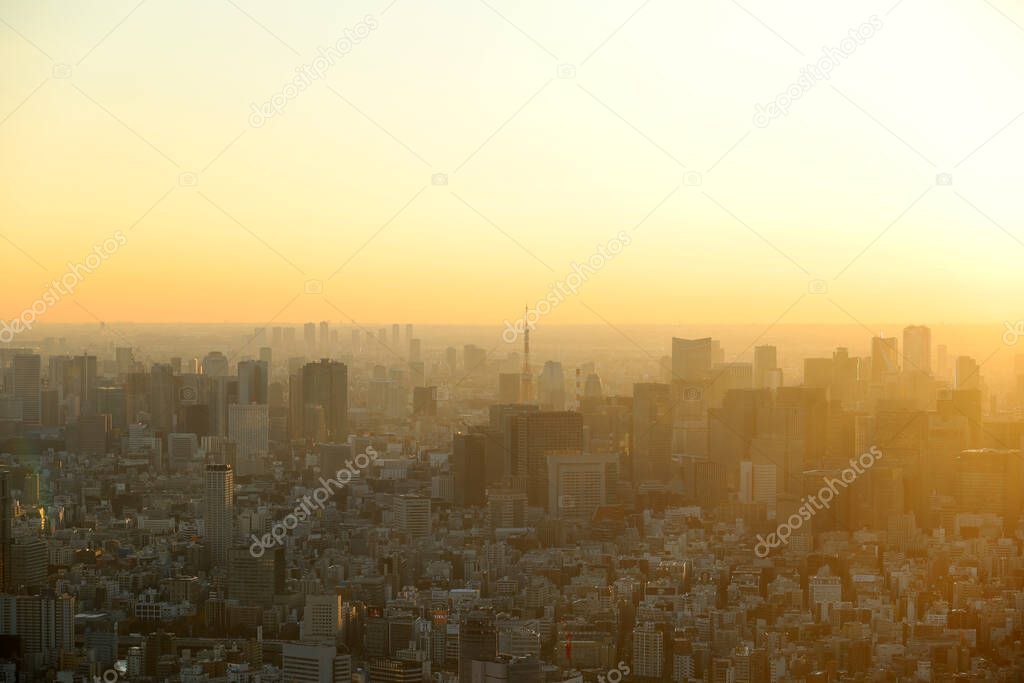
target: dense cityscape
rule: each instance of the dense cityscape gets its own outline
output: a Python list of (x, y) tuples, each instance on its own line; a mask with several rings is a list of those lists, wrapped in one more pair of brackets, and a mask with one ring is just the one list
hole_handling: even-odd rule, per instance
[(641, 377), (609, 361), (564, 364), (531, 356), (531, 324), (513, 344), (448, 346), (442, 338), (421, 339), (412, 325), (370, 328), (323, 323), (255, 328), (232, 351), (158, 358), (109, 334), (85, 353), (72, 353), (65, 337), (2, 348), (0, 516), (0, 670), (7, 681), (308, 682), (568, 683), (619, 680), (748, 683), (787, 681), (1016, 681), (1024, 674), (1024, 542), (1020, 399), (991, 389), (977, 360), (933, 343), (929, 327), (908, 326), (899, 337), (876, 336), (863, 358), (837, 347), (830, 357), (790, 358), (802, 369), (787, 377), (776, 345), (753, 345), (749, 361), (729, 361), (719, 340), (672, 338), (668, 355), (650, 358)]

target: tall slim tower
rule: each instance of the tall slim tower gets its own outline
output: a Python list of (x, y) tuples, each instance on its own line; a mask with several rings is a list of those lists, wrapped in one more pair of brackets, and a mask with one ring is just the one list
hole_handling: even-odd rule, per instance
[(528, 306), (524, 310), (524, 353), (521, 377), (520, 397), (520, 401), (527, 403), (533, 401), (533, 395), (532, 376), (530, 364), (530, 348), (529, 339), (530, 331), (527, 320)]
[(210, 464), (206, 466), (204, 486), (205, 491), (204, 512), (205, 534), (212, 567), (227, 567), (234, 529), (234, 473), (230, 464)]
[(19, 354), (14, 357), (14, 397), (20, 400), (22, 408), (22, 423), (27, 426), (37, 426), (41, 424), (41, 359), (39, 355), (31, 354)]

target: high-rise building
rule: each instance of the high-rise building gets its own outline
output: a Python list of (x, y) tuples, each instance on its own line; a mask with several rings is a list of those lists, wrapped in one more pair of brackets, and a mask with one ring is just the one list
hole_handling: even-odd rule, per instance
[(228, 375), (229, 371), (229, 362), (226, 356), (222, 353), (218, 351), (212, 351), (202, 359), (202, 370), (203, 374), (209, 377), (223, 377)]
[(555, 516), (565, 519), (572, 519), (582, 522), (589, 522), (600, 506), (614, 504), (618, 479), (618, 453), (587, 454), (548, 455), (546, 464), (548, 469), (548, 510)]
[(542, 410), (549, 410), (558, 411), (565, 410), (566, 406), (565, 379), (564, 371), (561, 363), (553, 361), (546, 361), (538, 380), (538, 402)]
[(459, 625), (459, 681), (470, 681), (472, 677), (473, 661), (494, 661), (497, 655), (497, 633), (494, 614), (487, 610), (474, 610), (464, 615)]
[(240, 405), (230, 405), (228, 411), (228, 437), (237, 444), (237, 457), (238, 475), (245, 476), (262, 471), (263, 460), (269, 451), (269, 406), (265, 404)]
[(537, 411), (513, 414), (508, 418), (510, 442), (508, 473), (526, 483), (530, 504), (539, 507), (547, 507), (548, 489), (546, 456), (551, 454), (583, 452), (583, 422), (581, 413), (569, 411)]
[(262, 360), (246, 360), (239, 362), (237, 370), (238, 378), (238, 403), (243, 405), (268, 403), (269, 364)]
[(667, 483), (672, 477), (671, 455), (673, 424), (671, 389), (669, 384), (647, 383), (640, 383), (633, 386), (633, 418), (631, 454), (632, 468), (632, 480), (635, 486), (653, 482)]
[(295, 436), (322, 440), (345, 441), (348, 435), (348, 373), (346, 364), (323, 358), (320, 362), (306, 364), (299, 373), (293, 376), (290, 388), (292, 431)]
[(311, 322), (304, 324), (303, 331), (304, 342), (307, 353), (311, 354), (315, 354), (317, 350), (316, 341), (316, 324)]
[(4, 591), (11, 591), (13, 572), (11, 544), (12, 546), (13, 522), (14, 515), (13, 502), (11, 494), (11, 472), (3, 468), (0, 472), (0, 580)]
[(325, 641), (333, 644), (342, 627), (344, 613), (342, 596), (337, 594), (320, 595), (310, 594), (306, 596), (301, 629), (301, 639), (306, 642)]
[(672, 338), (672, 380), (699, 381), (705, 378), (711, 369), (713, 358), (713, 343), (711, 338), (692, 339)]
[(756, 346), (754, 352), (753, 375), (753, 388), (757, 389), (769, 387), (768, 382), (768, 375), (769, 371), (778, 369), (777, 350), (775, 346), (770, 345)]
[(27, 427), (35, 427), (41, 425), (41, 359), (39, 355), (31, 354), (19, 354), (14, 357), (13, 365), (14, 381), (14, 396), (20, 402), (22, 411), (22, 423)]
[(898, 339), (894, 337), (887, 337), (880, 336), (872, 338), (871, 375), (871, 381), (874, 386), (884, 384), (886, 379), (898, 374), (899, 368)]
[(350, 654), (338, 654), (335, 645), (311, 645), (292, 643), (285, 643), (282, 647), (282, 681), (298, 683), (350, 683), (352, 674)]
[(485, 502), (486, 468), (486, 436), (481, 433), (456, 433), (453, 439), (453, 449), (451, 465), (454, 488), (454, 503), (458, 506), (482, 506)]
[(394, 515), (396, 527), (413, 539), (419, 539), (428, 536), (431, 532), (431, 503), (430, 498), (408, 494), (394, 497)]
[(204, 518), (205, 534), (211, 567), (226, 567), (234, 535), (234, 473), (231, 465), (219, 464), (210, 464), (205, 467), (204, 494)]
[(932, 370), (931, 359), (931, 329), (925, 326), (908, 326), (903, 329), (904, 366), (905, 372), (919, 372), (930, 375)]
[(958, 356), (955, 361), (954, 374), (954, 389), (959, 390), (979, 390), (981, 385), (980, 378), (980, 366), (974, 358), (969, 356)]
[(244, 606), (254, 606), (269, 607), (274, 604), (275, 595), (285, 592), (285, 549), (280, 546), (274, 546), (257, 555), (250, 551), (250, 547), (231, 547), (229, 554), (227, 578), (228, 586), (228, 597)]

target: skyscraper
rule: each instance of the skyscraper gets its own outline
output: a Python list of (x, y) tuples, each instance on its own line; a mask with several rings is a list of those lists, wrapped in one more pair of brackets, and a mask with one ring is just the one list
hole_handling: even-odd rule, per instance
[(632, 477), (635, 487), (647, 482), (667, 483), (671, 477), (671, 453), (673, 422), (670, 384), (640, 383), (633, 386), (633, 421), (631, 459), (632, 463)]
[(583, 445), (583, 419), (580, 413), (568, 411), (538, 411), (513, 414), (509, 417), (510, 465), (509, 474), (527, 483), (530, 504), (540, 507), (546, 507), (548, 490), (546, 456), (550, 454), (567, 453), (581, 453)]
[(20, 402), (22, 413), (22, 423), (27, 427), (33, 427), (41, 425), (41, 359), (39, 355), (29, 354), (20, 354), (15, 356), (13, 363), (14, 379), (14, 396)]
[(204, 524), (207, 547), (212, 567), (226, 567), (233, 538), (234, 528), (234, 473), (231, 465), (221, 464), (208, 464), (205, 470)]
[(461, 506), (483, 506), (485, 501), (486, 467), (485, 455), (486, 447), (486, 436), (481, 433), (458, 433), (453, 436), (452, 470), (454, 489), (454, 504)]
[(243, 405), (250, 404), (263, 404), (268, 402), (268, 391), (269, 371), (268, 362), (261, 360), (247, 360), (238, 362), (238, 402)]
[(698, 381), (704, 378), (710, 371), (712, 364), (712, 338), (690, 339), (672, 338), (672, 380)]
[(898, 341), (896, 337), (887, 337), (880, 336), (872, 338), (872, 354), (871, 377), (872, 384), (877, 385), (883, 384), (885, 379), (897, 374), (899, 369)]
[(295, 378), (290, 389), (293, 395), (292, 421), (301, 423), (300, 429), (292, 431), (307, 438), (319, 438), (318, 423), (322, 420), (326, 440), (343, 441), (348, 437), (348, 376), (346, 364), (323, 358), (320, 362), (306, 364)]
[(755, 347), (754, 352), (753, 375), (753, 389), (768, 388), (767, 377), (769, 371), (778, 369), (777, 351), (775, 346), (767, 345)]
[(909, 372), (919, 372), (930, 375), (932, 370), (931, 357), (931, 329), (925, 326), (908, 326), (903, 329), (904, 371)]

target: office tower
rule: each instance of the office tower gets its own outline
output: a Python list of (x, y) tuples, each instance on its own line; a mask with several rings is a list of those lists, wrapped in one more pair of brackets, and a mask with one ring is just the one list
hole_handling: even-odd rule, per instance
[(13, 529), (12, 525), (14, 512), (11, 494), (11, 472), (3, 468), (0, 472), (0, 581), (4, 592), (12, 591), (12, 564), (11, 549)]
[(415, 338), (410, 340), (409, 347), (409, 357), (410, 363), (421, 362), (422, 358), (421, 341), (420, 339)]
[(632, 479), (634, 486), (638, 487), (646, 483), (655, 483), (666, 484), (672, 477), (671, 454), (673, 423), (671, 392), (669, 384), (641, 383), (633, 385), (633, 414), (631, 444)]
[(486, 438), (484, 434), (476, 433), (456, 433), (453, 439), (453, 448), (451, 465), (454, 493), (454, 503), (458, 506), (482, 506), (485, 502), (486, 468)]
[(334, 644), (314, 645), (286, 643), (282, 646), (282, 680), (297, 683), (350, 683), (352, 675), (351, 656), (347, 654), (339, 654)]
[(392, 347), (397, 348), (400, 342), (400, 325), (396, 324), (392, 324), (391, 333), (391, 341)]
[(229, 375), (229, 362), (226, 356), (222, 353), (218, 351), (212, 351), (202, 358), (202, 371), (204, 375), (211, 377), (223, 377)]
[(83, 355), (72, 358), (62, 364), (63, 373), (62, 386), (65, 398), (72, 400), (68, 416), (69, 420), (83, 414), (92, 414), (96, 412), (97, 368), (97, 360), (95, 356)]
[(494, 614), (486, 610), (474, 610), (464, 615), (459, 625), (459, 681), (470, 681), (472, 677), (472, 666), (474, 661), (494, 661), (497, 655), (497, 633)]
[(712, 364), (713, 346), (711, 338), (692, 339), (672, 338), (672, 372), (673, 380), (699, 381), (705, 378), (710, 371)]
[(755, 463), (749, 460), (740, 462), (740, 475), (739, 500), (743, 503), (764, 503), (769, 512), (774, 512), (777, 495), (776, 473), (777, 469), (775, 464), (770, 462)]
[(198, 439), (196, 433), (170, 433), (167, 438), (168, 443), (167, 456), (168, 467), (172, 470), (181, 470), (185, 469), (195, 456), (199, 448)]
[(437, 415), (437, 387), (422, 387), (418, 386), (413, 388), (413, 417), (420, 416), (428, 417)]
[(767, 381), (768, 371), (778, 369), (777, 352), (776, 347), (771, 345), (756, 346), (754, 352), (753, 375), (753, 389), (768, 388)]
[(448, 346), (445, 351), (445, 362), (448, 373), (450, 376), (454, 376), (457, 371), (457, 352), (455, 347)]
[(274, 604), (275, 596), (285, 593), (286, 570), (285, 559), (285, 549), (280, 546), (265, 548), (262, 553), (253, 553), (248, 546), (231, 548), (229, 552), (227, 579), (228, 597), (244, 606), (259, 606), (267, 608)]
[(506, 471), (512, 476), (526, 483), (530, 505), (546, 508), (548, 491), (546, 456), (550, 454), (569, 453), (581, 453), (583, 445), (583, 422), (581, 413), (566, 411), (537, 411), (510, 415), (508, 425), (510, 438), (509, 465)]
[(615, 503), (615, 493), (618, 483), (618, 454), (613, 453), (595, 454), (548, 455), (546, 465), (548, 469), (548, 510), (557, 517), (582, 522), (589, 522), (598, 508)]
[(566, 409), (565, 377), (561, 363), (552, 361), (546, 361), (538, 381), (538, 402), (542, 410), (550, 410), (558, 411)]
[(273, 348), (268, 346), (264, 346), (259, 348), (259, 360), (267, 364), (268, 371), (272, 365), (273, 353)]
[(32, 594), (37, 594), (48, 587), (48, 555), (46, 543), (38, 536), (24, 536), (15, 539), (10, 547), (11, 571), (11, 590), (15, 592), (26, 592)]
[(293, 435), (320, 440), (345, 441), (348, 435), (348, 377), (346, 364), (326, 359), (303, 366), (300, 373), (294, 376), (290, 385), (290, 393), (292, 404), (291, 418), (293, 426)]
[(406, 342), (410, 342), (413, 337), (413, 324), (406, 324), (405, 329), (405, 338)]
[(342, 628), (344, 612), (342, 596), (337, 594), (316, 595), (308, 594), (305, 599), (301, 629), (301, 640), (306, 641), (325, 641), (333, 643)]
[(915, 371), (930, 375), (932, 370), (931, 361), (931, 329), (925, 326), (909, 326), (904, 328), (903, 333), (904, 363), (904, 371), (909, 372)]
[(97, 389), (97, 413), (110, 415), (112, 429), (122, 430), (126, 428), (128, 421), (127, 408), (125, 390), (121, 387), (105, 387)]
[(751, 459), (754, 440), (759, 436), (769, 432), (774, 405), (773, 396), (769, 389), (759, 390), (734, 390), (727, 393), (720, 408), (710, 409), (708, 417), (708, 454), (711, 459), (725, 467), (730, 484), (734, 484), (742, 461)]
[(209, 421), (211, 434), (219, 436), (227, 436), (229, 428), (228, 411), (230, 405), (238, 404), (238, 381), (236, 377), (221, 376), (213, 379), (209, 399)]
[(467, 376), (478, 376), (484, 373), (486, 369), (487, 359), (487, 351), (472, 344), (466, 344), (463, 349), (463, 373)]
[(899, 372), (898, 341), (896, 337), (887, 338), (882, 336), (872, 338), (871, 375), (871, 381), (873, 385), (880, 385)]
[(306, 352), (311, 355), (315, 354), (317, 350), (316, 343), (316, 324), (311, 322), (309, 323), (305, 323), (303, 327), (303, 333), (305, 348)]
[(964, 513), (982, 514), (987, 513), (1002, 516), (1005, 530), (1014, 529), (1022, 511), (1022, 482), (1023, 467), (1021, 450), (1015, 449), (977, 449), (963, 451), (955, 459), (956, 502), (958, 511)]
[(319, 324), (319, 348), (323, 354), (327, 354), (329, 347), (330, 333), (328, 321), (321, 321)]
[(420, 662), (379, 657), (371, 660), (369, 665), (370, 683), (422, 683), (424, 664)]
[(19, 354), (14, 357), (13, 365), (14, 383), (14, 396), (21, 403), (22, 415), (22, 423), (27, 427), (36, 427), (41, 425), (41, 359), (39, 355), (29, 354)]
[(856, 402), (858, 394), (859, 359), (850, 357), (848, 349), (844, 347), (837, 347), (833, 353), (832, 370), (833, 374), (830, 392), (830, 397), (834, 400), (839, 401), (841, 406), (845, 408), (852, 408)]
[(981, 386), (980, 377), (980, 367), (975, 359), (969, 356), (958, 356), (955, 361), (954, 376), (954, 389), (959, 390), (979, 390)]
[(511, 528), (522, 528), (526, 526), (526, 510), (528, 503), (528, 497), (525, 491), (505, 486), (487, 488), (486, 496), (487, 500), (487, 515), (491, 530)]
[(283, 339), (283, 328), (279, 326), (272, 327), (272, 332), (271, 343), (273, 347), (280, 347), (282, 343)]
[(237, 370), (238, 378), (238, 403), (243, 405), (252, 404), (264, 404), (268, 402), (269, 365), (266, 361), (260, 360), (239, 361)]
[(520, 373), (500, 373), (498, 379), (498, 400), (499, 404), (514, 404), (519, 403), (520, 399), (521, 378)]
[(660, 680), (663, 676), (666, 668), (665, 661), (669, 649), (666, 644), (664, 630), (656, 624), (646, 622), (637, 625), (632, 631), (633, 660), (632, 675), (642, 678), (655, 679)]
[(394, 497), (394, 515), (396, 528), (414, 540), (424, 538), (431, 533), (431, 502), (429, 498), (410, 494), (406, 494)]
[(269, 407), (265, 404), (240, 405), (230, 405), (228, 411), (228, 437), (237, 444), (237, 452), (239, 473), (242, 477), (261, 470), (260, 460), (266, 456), (269, 450)]
[(82, 455), (102, 455), (109, 452), (109, 443), (112, 426), (110, 414), (97, 414), (95, 415), (82, 415), (75, 424), (76, 441), (78, 452)]
[(168, 364), (154, 364), (151, 369), (149, 384), (149, 402), (150, 424), (154, 429), (166, 432), (171, 431), (174, 427), (174, 417), (176, 402), (176, 382), (172, 367)]
[(206, 543), (211, 567), (226, 567), (229, 559), (229, 554), (234, 536), (234, 473), (231, 465), (221, 464), (210, 464), (205, 467), (204, 490), (204, 520)]
[(778, 486), (780, 494), (799, 495), (802, 491), (802, 475), (803, 470), (821, 468), (827, 451), (828, 437), (828, 404), (824, 390), (804, 387), (784, 387), (777, 390), (769, 428), (772, 437), (763, 442), (759, 441), (756, 449), (752, 448), (751, 459), (760, 462), (766, 460), (778, 466)]
[[(43, 593), (39, 595), (0, 595), (0, 635), (16, 636), (24, 670), (37, 674), (65, 653), (69, 654), (75, 649), (75, 596), (64, 594)], [(34, 675), (30, 680), (40, 680)]]

